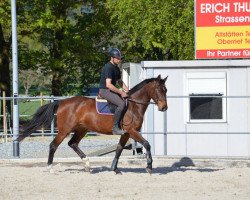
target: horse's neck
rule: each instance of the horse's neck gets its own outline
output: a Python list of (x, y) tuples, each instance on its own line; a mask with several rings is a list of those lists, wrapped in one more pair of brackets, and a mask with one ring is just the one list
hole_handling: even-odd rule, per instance
[(143, 90), (140, 90), (131, 95), (132, 99), (139, 101), (146, 102), (144, 103), (149, 103), (151, 98), (149, 96), (147, 91)]
[(149, 96), (147, 91), (142, 91), (140, 90), (136, 92), (132, 95), (131, 94), (131, 99), (135, 101), (136, 105), (141, 111), (141, 112), (143, 116), (148, 106), (151, 99)]

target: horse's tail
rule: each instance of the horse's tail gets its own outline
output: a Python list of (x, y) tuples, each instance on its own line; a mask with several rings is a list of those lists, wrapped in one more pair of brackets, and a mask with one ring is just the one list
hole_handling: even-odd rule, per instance
[(54, 112), (55, 114), (57, 110), (59, 105), (59, 101), (55, 101), (55, 102), (41, 106), (36, 112), (31, 120), (28, 124), (23, 127), (25, 128), (21, 131), (21, 134), (16, 140), (20, 142), (21, 141), (26, 137), (30, 135), (36, 130), (43, 127), (46, 128), (50, 126), (52, 121), (54, 117)]

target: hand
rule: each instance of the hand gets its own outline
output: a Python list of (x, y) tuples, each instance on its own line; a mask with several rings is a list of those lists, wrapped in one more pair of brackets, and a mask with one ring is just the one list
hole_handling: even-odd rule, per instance
[(127, 98), (128, 96), (126, 92), (122, 92), (121, 96), (124, 98)]

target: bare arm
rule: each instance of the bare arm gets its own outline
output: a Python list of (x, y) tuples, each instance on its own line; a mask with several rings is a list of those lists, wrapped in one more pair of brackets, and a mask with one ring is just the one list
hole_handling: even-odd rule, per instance
[(129, 90), (126, 84), (120, 79), (119, 78), (118, 83), (120, 86), (121, 88), (122, 86), (122, 89), (126, 92), (130, 91)]
[(127, 95), (124, 91), (120, 90), (113, 85), (111, 81), (111, 79), (106, 79), (106, 87), (112, 91), (119, 94), (123, 97), (127, 97)]

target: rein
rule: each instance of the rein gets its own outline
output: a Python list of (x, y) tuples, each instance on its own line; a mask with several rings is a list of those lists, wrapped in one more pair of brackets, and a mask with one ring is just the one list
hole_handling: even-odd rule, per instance
[(144, 102), (131, 99), (132, 98), (127, 98), (128, 101), (132, 102), (143, 105), (156, 104), (155, 102)]
[[(128, 101), (133, 102), (137, 104), (145, 105), (146, 106), (150, 104), (157, 104), (154, 102), (145, 102), (134, 100), (130, 98), (125, 98), (126, 102), (126, 106), (128, 102)], [(130, 122), (126, 124), (125, 125), (124, 120), (122, 123), (124, 123), (122, 124), (126, 126), (133, 122), (134, 115), (132, 115), (132, 117), (131, 122)]]
[[(126, 102), (126, 105), (128, 105), (128, 101), (133, 102), (137, 104), (145, 105), (146, 106), (150, 104), (157, 104), (153, 102), (145, 102), (134, 100), (130, 98), (125, 98)], [(126, 126), (132, 123), (134, 118), (134, 116), (132, 113), (132, 118), (130, 122), (126, 124), (125, 125), (124, 120), (122, 123), (124, 123), (122, 124)]]

